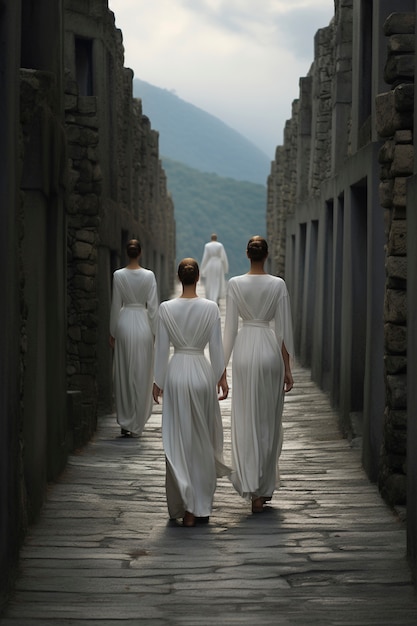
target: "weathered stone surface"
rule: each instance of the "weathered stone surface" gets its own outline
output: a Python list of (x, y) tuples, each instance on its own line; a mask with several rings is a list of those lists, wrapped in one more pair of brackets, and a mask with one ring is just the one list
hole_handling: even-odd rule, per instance
[[(404, 83), (397, 86), (394, 91), (394, 95), (395, 109), (399, 112), (405, 114), (409, 113), (412, 114), (414, 107), (414, 83)], [(413, 119), (412, 115), (405, 115), (404, 120), (404, 128), (413, 128)]]
[(391, 164), (394, 158), (395, 142), (391, 139), (387, 139), (383, 144), (379, 152), (379, 163), (384, 164)]
[(74, 278), (72, 283), (74, 288), (82, 290), (83, 292), (95, 294), (95, 286), (96, 284), (94, 279), (88, 276), (80, 275), (76, 275)]
[(379, 184), (379, 197), (380, 203), (383, 208), (391, 208), (393, 204), (393, 180), (385, 180)]
[(375, 99), (376, 109), (376, 128), (379, 135), (384, 138), (393, 136), (397, 130), (406, 129), (412, 127), (412, 115), (411, 110), (408, 117), (404, 117), (404, 113), (396, 109), (396, 94), (393, 90), (388, 92), (380, 94), (378, 94)]
[(95, 115), (97, 112), (97, 98), (94, 96), (78, 96), (78, 113), (82, 115), (88, 115), (90, 114)]
[(385, 428), (384, 426), (385, 433), (386, 449), (388, 453), (400, 456), (405, 457), (407, 452), (407, 433), (405, 428), (397, 428), (391, 423), (385, 423)]
[(385, 342), (386, 350), (390, 353), (395, 355), (402, 354), (406, 354), (407, 342), (407, 334), (406, 327), (394, 324), (388, 323), (384, 327)]
[(401, 430), (407, 430), (407, 411), (398, 411), (390, 409), (386, 407), (384, 415), (385, 422), (392, 424), (394, 428), (397, 428)]
[(414, 54), (396, 54), (389, 57), (385, 68), (384, 77), (385, 81), (388, 85), (392, 85), (396, 83), (407, 81), (407, 80), (411, 82), (414, 80)]
[(411, 12), (394, 12), (389, 15), (384, 24), (384, 34), (387, 36), (402, 34), (414, 34), (415, 30), (415, 14)]
[(384, 360), (386, 373), (391, 374), (406, 373), (407, 365), (407, 357), (405, 356), (390, 355), (386, 355)]
[(75, 236), (78, 241), (81, 241), (86, 242), (92, 244), (95, 242), (96, 238), (96, 233), (92, 230), (88, 230), (84, 229), (82, 230), (78, 230), (75, 232)]
[[(345, 191), (336, 198), (334, 194), (339, 181), (350, 176), (350, 165), (357, 165), (358, 148), (369, 147), (374, 140), (374, 126), (384, 142), (379, 152), (380, 172), (379, 199), (383, 211), (386, 257), (386, 291), (384, 312), (385, 374), (391, 377), (385, 388), (387, 408), (405, 403), (403, 377), (406, 372), (407, 302), (406, 298), (407, 276), (407, 212), (414, 209), (407, 205), (407, 181), (415, 172), (413, 140), (414, 124), (414, 13), (390, 15), (384, 28), (389, 36), (386, 75), (391, 88), (376, 97), (376, 118), (371, 114), (359, 122), (354, 118), (360, 103), (350, 103), (347, 97), (352, 79), (349, 70), (357, 71), (351, 55), (352, 34), (360, 40), (365, 34), (353, 31), (357, 24), (350, 19), (359, 6), (348, 1), (336, 3), (334, 20), (327, 31), (321, 33), (316, 39), (315, 57), (306, 81), (300, 84), (300, 100), (294, 102), (291, 119), (285, 125), (283, 146), (278, 146), (268, 182), (267, 230), (270, 239), (275, 239), (271, 253), (273, 267), (283, 272), (285, 265), (285, 241), (292, 246), (282, 235), (285, 231), (287, 217), (295, 242), (295, 252), (291, 247), (290, 256), (310, 272), (309, 257), (302, 258), (297, 246), (308, 254), (317, 245), (318, 258), (323, 261), (324, 246), (314, 240), (313, 229), (319, 224), (318, 232), (326, 236), (327, 218), (331, 224), (330, 231), (335, 237), (335, 215), (338, 220), (339, 201), (343, 211)], [(404, 446), (398, 454), (390, 454), (381, 463), (383, 476), (404, 472), (405, 463)], [(308, 316), (303, 296), (298, 308), (301, 351), (305, 350), (307, 363), (310, 359), (309, 348), (303, 337), (309, 332), (303, 316)], [(313, 201), (320, 192), (329, 196), (326, 218)], [(313, 345), (311, 359), (320, 370), (321, 349)], [(369, 59), (369, 74), (373, 80), (380, 76), (380, 68)], [(381, 50), (386, 42), (373, 32), (371, 44)], [(326, 136), (332, 136), (330, 165), (321, 148), (329, 149)], [(319, 288), (319, 306), (331, 306)], [(291, 267), (291, 278), (299, 286), (297, 272)], [(294, 234), (294, 215), (301, 234)], [(398, 452), (395, 432), (392, 436), (394, 448)], [(328, 112), (332, 113), (332, 126), (328, 126)], [(300, 293), (307, 293), (308, 287), (305, 282)], [(353, 77), (353, 84), (362, 79), (361, 75)], [(345, 71), (342, 78), (339, 74), (342, 67)], [(383, 436), (391, 438), (391, 430)], [(368, 242), (373, 238), (368, 230)], [(374, 266), (367, 271), (379, 271)], [(327, 88), (330, 79), (333, 89)]]
[(407, 252), (407, 228), (405, 220), (394, 220), (392, 223), (388, 242), (387, 251), (388, 256), (405, 256)]
[(396, 131), (394, 135), (394, 139), (393, 143), (396, 144), (411, 144), (413, 140), (413, 134), (411, 130), (398, 130), (400, 131)]
[(393, 193), (393, 205), (397, 208), (406, 206), (407, 182), (407, 177), (401, 177), (397, 176), (394, 180)]
[[(281, 485), (263, 514), (251, 515), (248, 503), (237, 495), (227, 479), (219, 479), (210, 524), (188, 529), (168, 520), (164, 490), (165, 464), (161, 436), (161, 408), (156, 406), (140, 440), (122, 438), (114, 415), (102, 416), (93, 442), (70, 457), (68, 469), (49, 490), (46, 506), (21, 551), (21, 566), (15, 594), (2, 617), (2, 626), (38, 626), (49, 622), (55, 626), (97, 624), (105, 626), (148, 624), (223, 626), (251, 626), (259, 621), (266, 626), (329, 626), (343, 624), (412, 626), (417, 607), (410, 571), (405, 558), (406, 540), (404, 523), (383, 501), (360, 467), (360, 456), (338, 432), (336, 416), (325, 395), (311, 381), (310, 371), (294, 367), (295, 388), (288, 396), (284, 411), (284, 445), (280, 463)], [(405, 476), (387, 475), (386, 496), (398, 502), (405, 493)], [(230, 398), (221, 404), (225, 435), (225, 457), (230, 459)]]
[(409, 144), (396, 144), (394, 151), (394, 158), (392, 164), (391, 172), (393, 176), (404, 176), (413, 174), (414, 156), (414, 146)]
[(388, 209), (392, 207), (393, 200), (392, 193), (393, 188), (394, 184), (392, 180), (385, 180), (379, 184), (379, 203), (384, 209)]
[(87, 259), (91, 257), (93, 250), (93, 246), (89, 243), (77, 241), (73, 246), (72, 251), (74, 258), (79, 259)]
[(388, 503), (393, 504), (406, 504), (406, 477), (402, 474), (393, 474), (388, 477), (384, 483), (383, 490), (382, 490), (384, 497)]
[(386, 377), (387, 385), (387, 394), (389, 402), (389, 406), (394, 409), (402, 409), (406, 408), (407, 404), (407, 380), (406, 375), (389, 375)]
[(406, 322), (407, 303), (405, 290), (401, 290), (387, 289), (385, 295), (384, 318), (386, 322), (390, 322), (396, 324), (402, 324)]
[(413, 53), (415, 49), (415, 39), (414, 34), (393, 34), (387, 39), (389, 53), (405, 53), (409, 52)]
[(386, 265), (387, 275), (391, 278), (395, 278), (406, 281), (407, 277), (407, 257), (392, 256), (388, 256), (386, 261)]

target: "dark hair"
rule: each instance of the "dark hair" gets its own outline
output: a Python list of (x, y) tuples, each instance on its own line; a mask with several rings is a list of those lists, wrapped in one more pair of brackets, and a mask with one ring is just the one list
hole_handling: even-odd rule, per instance
[(132, 239), (127, 243), (126, 247), (126, 251), (129, 258), (135, 258), (141, 255), (141, 247), (140, 242), (136, 239)]
[(199, 276), (199, 268), (198, 264), (196, 260), (192, 258), (185, 258), (179, 263), (178, 270), (178, 277), (183, 285), (192, 285), (198, 280)]
[(261, 261), (265, 259), (268, 255), (268, 246), (267, 242), (263, 237), (259, 236), (253, 236), (249, 241), (247, 245), (247, 252), (248, 258), (252, 261)]

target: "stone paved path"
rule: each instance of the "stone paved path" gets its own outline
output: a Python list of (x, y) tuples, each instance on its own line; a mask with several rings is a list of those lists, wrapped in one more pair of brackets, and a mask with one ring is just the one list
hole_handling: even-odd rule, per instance
[[(39, 523), (32, 527), (21, 555), (21, 573), (16, 590), (0, 626), (93, 626), (137, 626), (252, 625), (417, 626), (417, 601), (405, 557), (405, 529), (402, 522), (382, 502), (375, 486), (369, 483), (360, 466), (359, 453), (339, 435), (336, 418), (325, 395), (310, 382), (309, 371), (296, 367), (293, 374), (297, 385), (287, 397), (284, 414), (285, 442), (280, 464), (282, 484), (265, 514), (252, 515), (246, 502), (235, 493), (226, 478), (219, 481), (211, 524), (188, 529), (168, 522), (164, 490), (164, 460), (160, 435), (161, 409), (157, 406), (140, 440), (120, 438), (114, 415), (101, 418), (95, 438), (86, 448), (73, 455), (60, 481), (49, 488), (48, 498)], [(227, 459), (230, 452), (230, 400), (222, 403)]]

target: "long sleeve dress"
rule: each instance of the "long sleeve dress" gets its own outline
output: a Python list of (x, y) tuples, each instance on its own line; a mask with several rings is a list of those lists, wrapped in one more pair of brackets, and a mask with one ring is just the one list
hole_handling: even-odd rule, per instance
[(121, 428), (135, 435), (140, 435), (152, 412), (152, 395), (154, 352), (154, 338), (158, 307), (157, 287), (155, 277), (152, 271), (142, 268), (133, 270), (125, 268), (113, 272), (113, 289), (110, 320), (110, 333), (115, 339), (113, 374), (117, 420)]
[(224, 296), (226, 288), (225, 275), (228, 271), (228, 259), (223, 244), (217, 241), (211, 241), (205, 245), (200, 271), (205, 283), (205, 292), (206, 298), (218, 303), (219, 299)]
[[(283, 342), (290, 355), (294, 355), (290, 304), (285, 282), (280, 278), (269, 275), (251, 275), (247, 274), (229, 279), (226, 303), (226, 315), (224, 335), (225, 363), (229, 362), (233, 349), (232, 375), (232, 483), (239, 494), (244, 498), (265, 497), (270, 499), (279, 482), (278, 461), (282, 446), (282, 418), (284, 395), (284, 364), (281, 350)], [(239, 331), (239, 316), (243, 320)]]
[[(216, 304), (203, 298), (178, 298), (160, 304), (155, 347), (155, 383), (163, 390), (162, 431), (163, 444), (166, 457), (166, 494), (170, 519), (182, 518), (186, 510), (198, 517), (210, 516), (211, 512), (217, 477), (231, 472), (223, 463), (223, 433), (219, 403), (217, 395), (217, 384), (224, 370), (224, 361), (219, 310)], [(208, 343), (210, 361), (205, 357), (204, 350)], [(175, 350), (169, 359), (171, 343)]]

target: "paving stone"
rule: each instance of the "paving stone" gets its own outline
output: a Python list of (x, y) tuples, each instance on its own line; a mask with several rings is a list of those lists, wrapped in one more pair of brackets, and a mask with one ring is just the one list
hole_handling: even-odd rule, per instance
[[(338, 419), (325, 395), (310, 381), (310, 371), (294, 366), (295, 389), (286, 397), (284, 413), (284, 444), (280, 464), (281, 484), (265, 514), (251, 515), (250, 504), (237, 496), (227, 478), (219, 479), (210, 524), (187, 529), (168, 521), (164, 487), (165, 465), (161, 439), (161, 406), (155, 409), (140, 440), (121, 438), (114, 414), (102, 417), (90, 445), (72, 455), (59, 481), (48, 489), (48, 498), (38, 523), (31, 527), (21, 552), (20, 571), (15, 592), (0, 621), (1, 626), (119, 626), (192, 626), (231, 625), (299, 626), (417, 626), (417, 598), (406, 559), (406, 532), (403, 519), (384, 505), (375, 486), (369, 482), (361, 466), (360, 452), (339, 434)], [(225, 456), (230, 463), (230, 398), (221, 404), (225, 433)]]

